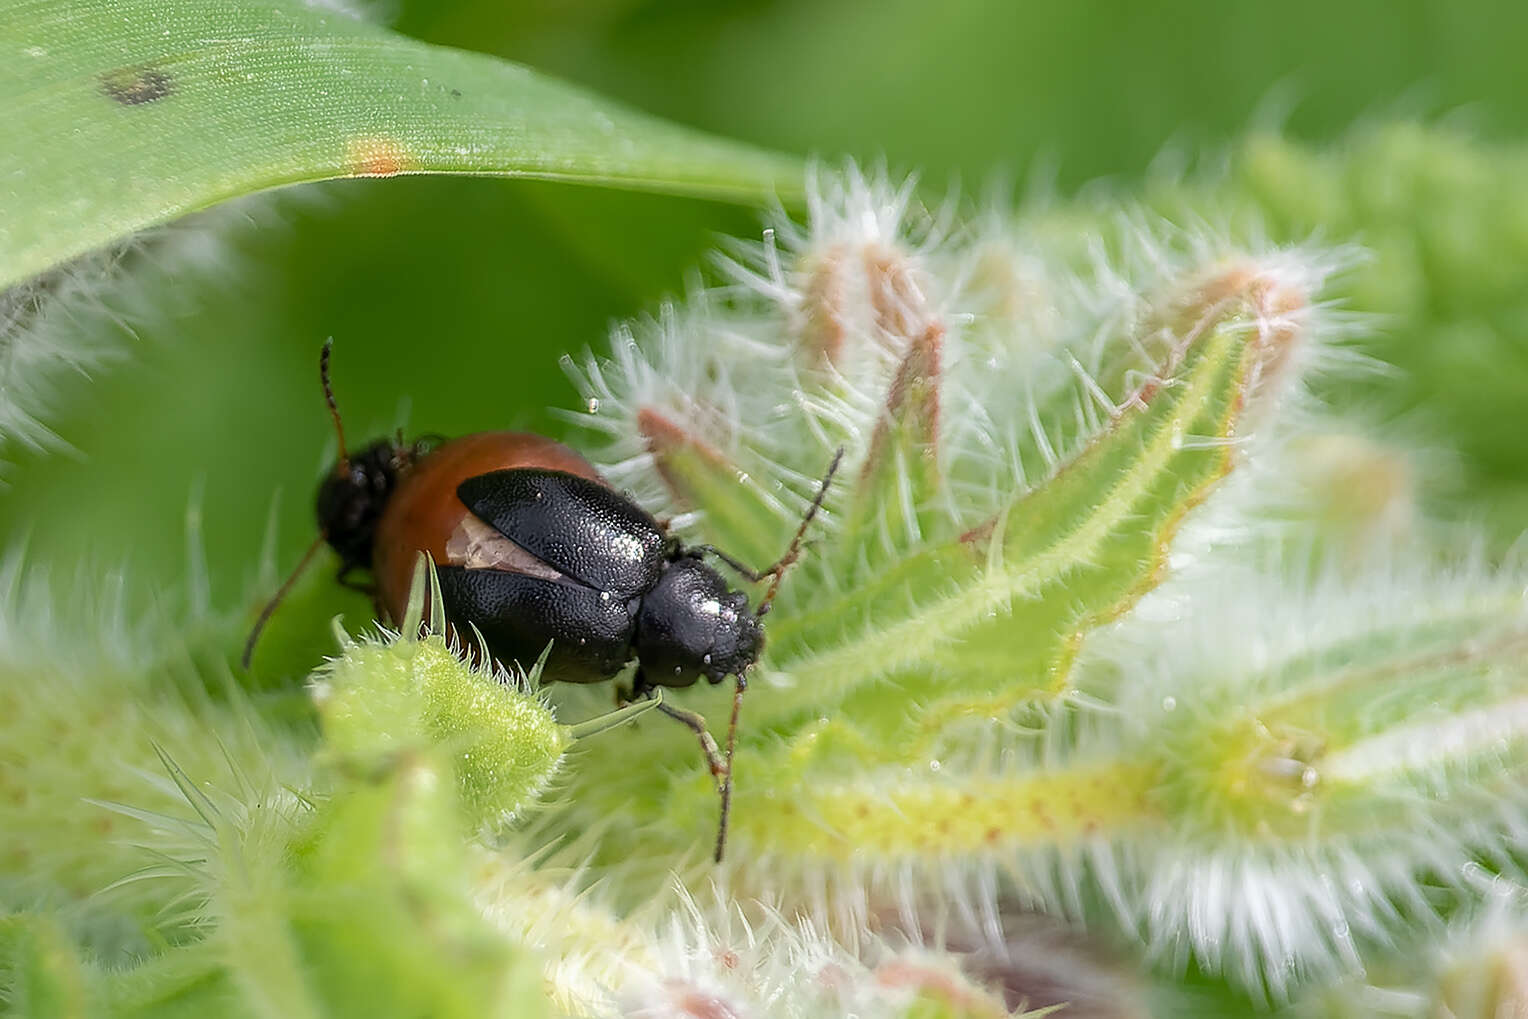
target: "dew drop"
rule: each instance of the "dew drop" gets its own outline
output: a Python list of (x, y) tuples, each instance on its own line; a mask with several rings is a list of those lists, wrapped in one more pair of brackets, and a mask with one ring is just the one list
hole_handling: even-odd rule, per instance
[(929, 767), (932, 772), (937, 772), (941, 770), (942, 766), (942, 762), (937, 759), (929, 761)]
[(600, 400), (596, 397), (591, 397), (587, 399), (585, 406), (587, 412), (591, 414), (597, 413), (600, 408)]
[(1168, 712), (1175, 711), (1177, 704), (1175, 697), (1170, 695), (1162, 697), (1161, 706), (1164, 711)]
[(702, 660), (704, 664), (709, 665), (712, 661), (712, 655), (708, 653), (704, 655)]
[(1307, 789), (1315, 788), (1319, 781), (1319, 774), (1316, 768), (1307, 765), (1302, 771), (1300, 775), (1300, 782), (1303, 787)]

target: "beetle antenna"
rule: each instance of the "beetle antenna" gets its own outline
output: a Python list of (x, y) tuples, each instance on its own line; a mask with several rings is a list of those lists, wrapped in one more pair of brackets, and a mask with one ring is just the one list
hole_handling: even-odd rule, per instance
[(720, 815), (713, 862), (722, 863), (729, 824), (733, 782), (733, 761), (735, 742), (743, 696), (747, 686), (745, 670), (735, 676), (735, 685), (724, 760), (724, 770), (720, 794)]
[(321, 382), (326, 402), (337, 433), (339, 446), (339, 457), (337, 473), (342, 471), (348, 466), (349, 460), (342, 422), (332, 387), (329, 372), (329, 361), (334, 340), (331, 335), (324, 343), (321, 350), (319, 365)]
[[(762, 616), (768, 613), (787, 569), (799, 559), (804, 536), (823, 504), (826, 494), (845, 454), (845, 447), (839, 446), (785, 554), (771, 569), (771, 584), (754, 615)], [(722, 863), (729, 824), (733, 781), (733, 763), (736, 739), (743, 697), (747, 687), (746, 667), (735, 676), (735, 684), (724, 757), (724, 772), (722, 778), (720, 816), (714, 856), (715, 863)]]
[(799, 559), (803, 540), (810, 525), (822, 506), (827, 492), (845, 454), (845, 448), (840, 446), (821, 481), (815, 497), (804, 516), (784, 556), (768, 571), (772, 576), (770, 586), (754, 615), (762, 616), (768, 613), (775, 598), (786, 570)]
[(252, 628), (244, 646), (240, 661), (244, 671), (249, 669), (256, 644), (266, 624), (326, 539), (324, 534), (320, 533), (310, 545), (297, 565), (285, 580), (275, 594), (263, 608)]

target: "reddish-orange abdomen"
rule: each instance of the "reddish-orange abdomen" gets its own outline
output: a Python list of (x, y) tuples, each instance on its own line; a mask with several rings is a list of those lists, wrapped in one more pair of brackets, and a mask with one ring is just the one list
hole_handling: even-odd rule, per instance
[(373, 568), (380, 605), (394, 624), (401, 620), (419, 551), (426, 551), (437, 564), (447, 564), (446, 544), (468, 512), (457, 495), (457, 486), (464, 480), (493, 471), (524, 467), (541, 467), (565, 472), (604, 484), (603, 480), (584, 457), (565, 445), (532, 433), (498, 431), (477, 433), (446, 442), (416, 463), (402, 480), (379, 521), (375, 535)]

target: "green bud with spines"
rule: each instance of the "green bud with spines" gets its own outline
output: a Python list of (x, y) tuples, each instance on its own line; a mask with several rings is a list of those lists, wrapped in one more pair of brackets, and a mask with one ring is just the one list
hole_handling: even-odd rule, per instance
[[(535, 690), (533, 673), (510, 673), (477, 648), (470, 656), (448, 637), (433, 567), (417, 570), (400, 633), (356, 641), (339, 631), (343, 651), (326, 665), (313, 687), (328, 750), (342, 770), (368, 771), (413, 754), (446, 764), (455, 778), (458, 796), (471, 828), (498, 828), (514, 820), (539, 797), (556, 772), (572, 737)], [(427, 631), (421, 636), (426, 601), (433, 608)]]

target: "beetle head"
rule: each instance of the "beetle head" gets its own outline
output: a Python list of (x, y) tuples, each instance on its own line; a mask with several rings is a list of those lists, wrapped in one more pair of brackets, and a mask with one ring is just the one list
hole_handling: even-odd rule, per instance
[(682, 557), (669, 561), (655, 586), (643, 597), (633, 645), (650, 683), (665, 686), (688, 686), (702, 675), (714, 684), (729, 675), (738, 676), (756, 661), (763, 647), (763, 627), (743, 593), (729, 590), (721, 575), (697, 558)]
[(347, 567), (369, 568), (372, 564), (375, 531), (384, 509), (401, 476), (414, 459), (415, 449), (390, 440), (380, 440), (369, 445), (353, 456), (342, 456), (335, 468), (320, 484), (314, 501), (319, 530)]

